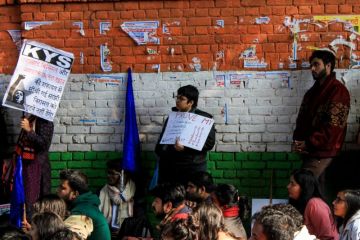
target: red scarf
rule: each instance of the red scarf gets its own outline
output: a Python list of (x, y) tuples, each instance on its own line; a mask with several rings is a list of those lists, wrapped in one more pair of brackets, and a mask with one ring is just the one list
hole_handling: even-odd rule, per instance
[(239, 208), (238, 206), (228, 207), (226, 207), (226, 206), (222, 208), (223, 215), (225, 218), (228, 217), (237, 217), (239, 214)]

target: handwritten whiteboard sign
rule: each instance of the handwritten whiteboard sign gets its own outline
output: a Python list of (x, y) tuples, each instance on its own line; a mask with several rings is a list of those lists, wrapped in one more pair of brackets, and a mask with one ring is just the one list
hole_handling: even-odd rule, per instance
[(177, 138), (179, 138), (180, 143), (185, 146), (191, 148), (201, 151), (205, 143), (209, 133), (214, 123), (213, 119), (205, 117), (195, 114), (187, 112), (171, 112), (168, 118), (168, 122), (162, 138), (159, 144), (175, 144)]
[(73, 54), (52, 47), (38, 42), (25, 40), (21, 49), (17, 65), (6, 92), (3, 99), (3, 105), (15, 109), (27, 112), (47, 120), (53, 121), (67, 80), (69, 75), (74, 58)]

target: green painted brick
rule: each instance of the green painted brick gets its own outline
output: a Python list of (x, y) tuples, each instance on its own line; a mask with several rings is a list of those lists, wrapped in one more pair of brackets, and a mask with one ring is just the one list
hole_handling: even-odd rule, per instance
[(292, 167), (293, 169), (297, 169), (301, 168), (302, 164), (302, 162), (300, 161), (296, 162), (294, 162), (292, 163)]
[(236, 177), (240, 178), (244, 177), (248, 177), (248, 170), (237, 170), (236, 173)]
[(288, 199), (288, 192), (286, 188), (282, 187), (277, 187), (273, 189), (273, 192), (274, 196), (278, 197), (276, 198)]
[(288, 157), (288, 160), (291, 161), (300, 161), (301, 159), (301, 155), (297, 153), (287, 153)]
[(54, 178), (59, 178), (60, 171), (58, 170), (52, 170), (51, 173), (51, 177)]
[(233, 161), (234, 159), (234, 154), (232, 153), (223, 153), (223, 156), (222, 157), (224, 161)]
[(215, 162), (211, 161), (207, 161), (207, 169), (210, 170), (215, 169)]
[(272, 161), (274, 162), (268, 162), (267, 165), (268, 168), (279, 169), (290, 169), (291, 165), (291, 163), (289, 162), (278, 162)]
[(265, 186), (265, 182), (264, 179), (254, 178), (249, 178), (247, 179), (243, 179), (242, 178), (241, 183), (243, 186), (256, 187), (260, 187)]
[(106, 179), (96, 178), (90, 178), (89, 180), (89, 184), (91, 188), (97, 188), (102, 186), (106, 184)]
[(96, 160), (97, 159), (97, 155), (96, 152), (85, 152), (85, 158), (83, 159), (88, 160)]
[(289, 184), (289, 179), (285, 178), (287, 179), (275, 179), (274, 182), (274, 186), (277, 187), (284, 187), (284, 189), (286, 189), (288, 184)]
[(289, 178), (290, 176), (290, 171), (288, 170), (276, 170), (275, 175), (276, 178)]
[(241, 161), (238, 161), (234, 162), (234, 165), (235, 169), (241, 169), (242, 167), (242, 162)]
[(248, 170), (248, 177), (252, 178), (261, 177), (262, 175), (260, 171), (258, 170)]
[(56, 152), (53, 152), (49, 153), (49, 160), (52, 161), (59, 161), (61, 157), (61, 153)]
[(218, 184), (220, 183), (223, 184), (227, 184), (238, 185), (238, 183), (236, 183), (240, 180), (234, 179), (228, 179), (220, 178), (216, 178), (215, 177), (214, 182)]
[(153, 152), (149, 152), (146, 154), (146, 158), (147, 160), (156, 162), (157, 160), (156, 154)]
[(241, 152), (239, 153), (235, 153), (235, 160), (238, 161), (243, 161), (248, 159), (248, 154), (245, 152)]
[(245, 169), (264, 169), (266, 165), (266, 162), (258, 162), (260, 161), (255, 162), (251, 162), (247, 161), (248, 162), (243, 162), (242, 167)]
[(224, 175), (223, 173), (224, 178), (235, 178), (236, 176), (236, 170), (228, 170), (224, 171)]
[(223, 170), (211, 170), (210, 173), (213, 178), (222, 178), (223, 176)]
[(107, 168), (106, 161), (102, 160), (98, 160), (96, 161), (92, 161), (92, 167), (94, 168), (105, 169)]
[(266, 152), (265, 153), (261, 153), (261, 159), (264, 161), (270, 161), (274, 159), (274, 153)]
[(84, 160), (85, 153), (81, 152), (74, 152), (73, 154), (73, 158), (72, 159), (77, 161), (80, 160)]
[(223, 155), (222, 153), (212, 152), (210, 152), (209, 157), (210, 160), (213, 161), (222, 161), (223, 159), (222, 160)]
[(220, 162), (216, 162), (216, 165), (218, 169), (234, 169), (235, 167), (235, 166), (234, 162), (222, 162), (218, 161)]
[(92, 162), (90, 161), (71, 161), (73, 162), (68, 162), (68, 167), (71, 169), (76, 169), (87, 168), (91, 168), (92, 164)]
[(71, 161), (72, 159), (72, 153), (66, 152), (62, 153), (61, 154), (61, 160), (66, 161)]
[(109, 161), (110, 160), (122, 159), (123, 153), (121, 152), (109, 152), (108, 157)]
[(269, 192), (270, 192), (269, 188), (259, 188), (253, 187), (249, 189), (249, 196), (250, 196), (254, 198), (269, 198)]
[(103, 170), (95, 169), (97, 170), (93, 169), (89, 169), (85, 171), (87, 172), (86, 173), (89, 178), (102, 178), (106, 179), (107, 175), (107, 173), (105, 169)]
[(67, 167), (67, 162), (65, 161), (53, 161), (49, 164), (51, 164), (51, 168), (54, 170), (57, 169), (61, 169), (59, 170), (63, 169), (66, 169)]
[(248, 154), (248, 159), (251, 160), (261, 160), (261, 153), (257, 152), (251, 152), (249, 153)]
[(287, 153), (275, 153), (274, 156), (275, 154), (275, 159), (273, 160), (278, 161), (283, 161), (287, 160)]
[(60, 179), (52, 179), (51, 181), (51, 185), (52, 187), (56, 187), (57, 188), (60, 184)]

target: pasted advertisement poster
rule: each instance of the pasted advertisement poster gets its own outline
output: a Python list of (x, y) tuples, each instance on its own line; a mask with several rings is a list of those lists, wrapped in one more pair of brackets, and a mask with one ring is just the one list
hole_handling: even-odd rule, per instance
[(171, 112), (169, 115), (168, 122), (162, 138), (159, 144), (174, 144), (178, 138), (180, 142), (184, 146), (198, 150), (202, 150), (212, 126), (214, 124), (214, 120), (210, 118), (205, 117), (195, 114), (187, 112)]
[(66, 52), (38, 42), (25, 40), (21, 49), (17, 65), (3, 99), (3, 105), (15, 109), (27, 112), (53, 122), (67, 80), (70, 73), (71, 67), (75, 57), (72, 53)]
[(160, 40), (157, 36), (157, 30), (159, 27), (159, 21), (134, 21), (132, 22), (125, 22), (121, 25), (121, 29), (127, 33), (138, 45), (144, 45), (149, 43), (154, 44), (160, 44)]

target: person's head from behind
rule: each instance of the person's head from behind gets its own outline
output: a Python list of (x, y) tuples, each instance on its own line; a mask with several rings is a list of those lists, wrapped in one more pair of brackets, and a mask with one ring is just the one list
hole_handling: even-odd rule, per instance
[(289, 198), (289, 203), (296, 207), (298, 211), (303, 214), (307, 203), (311, 198), (316, 197), (323, 198), (319, 188), (319, 184), (317, 179), (311, 171), (304, 169), (300, 169), (294, 171), (290, 177), (290, 181), (287, 187)]
[(3, 240), (31, 240), (31, 236), (24, 233), (22, 230), (10, 225), (5, 225), (7, 226), (1, 226), (0, 229), (0, 239)]
[(42, 197), (37, 201), (34, 203), (33, 207), (34, 213), (53, 212), (57, 214), (63, 219), (65, 218), (66, 212), (66, 205), (65, 201), (55, 194), (49, 194)]
[(212, 176), (207, 172), (195, 172), (190, 178), (187, 185), (186, 192), (186, 198), (191, 201), (198, 202), (198, 203), (203, 201), (210, 196), (211, 193), (213, 192), (215, 188)]
[(74, 201), (78, 196), (89, 191), (88, 187), (88, 183), (87, 176), (79, 171), (67, 169), (68, 170), (62, 170), (60, 173), (60, 179), (61, 181), (59, 186), (57, 190), (57, 195), (61, 198), (68, 202)]
[(192, 108), (196, 108), (197, 106), (199, 96), (199, 92), (197, 88), (191, 85), (188, 85), (181, 87), (177, 90), (176, 103), (176, 107), (179, 111), (183, 112), (187, 112), (191, 110)]
[(238, 191), (233, 185), (229, 184), (219, 184), (215, 189), (212, 195), (213, 203), (218, 206), (221, 207), (229, 207), (236, 206), (238, 205), (239, 197)]
[(270, 206), (261, 210), (261, 211), (257, 213), (252, 217), (253, 221), (253, 226), (251, 232), (251, 236), (248, 240), (292, 240), (296, 231), (298, 231), (297, 227), (292, 218), (292, 217), (288, 215), (281, 211), (275, 209)]
[(278, 211), (290, 217), (293, 221), (297, 230), (300, 231), (303, 225), (303, 217), (299, 211), (293, 206), (290, 204), (285, 204), (279, 203), (281, 204), (268, 205), (263, 207), (262, 210), (267, 211), (267, 209), (273, 209), (274, 211)]
[(46, 240), (84, 240), (81, 237), (69, 229), (67, 228), (63, 228), (54, 233), (52, 236), (47, 238)]
[(335, 67), (335, 56), (333, 52), (332, 53), (330, 49), (328, 51), (326, 50), (315, 50), (312, 54), (309, 60), (313, 77), (316, 80), (321, 80), (323, 79), (332, 73)]
[(32, 238), (32, 240), (39, 240), (46, 239), (50, 237), (56, 232), (66, 227), (63, 221), (60, 216), (54, 213), (50, 212), (44, 212), (42, 213), (35, 214), (32, 218), (31, 223), (31, 229), (29, 232)]
[(221, 209), (215, 205), (211, 203), (201, 203), (195, 210), (191, 216), (190, 219), (198, 229), (199, 239), (218, 239), (218, 234), (220, 231), (224, 231), (225, 228), (223, 215)]
[(161, 231), (160, 235), (160, 239), (163, 240), (197, 240), (197, 233), (194, 225), (189, 220), (185, 219), (179, 219), (172, 222), (165, 224)]
[(360, 210), (360, 190), (353, 190), (347, 189), (349, 190), (345, 190), (338, 192), (336, 199), (333, 202), (334, 215), (343, 219), (344, 226), (348, 221), (354, 214)]
[(174, 208), (176, 208), (185, 202), (185, 193), (186, 195), (185, 189), (182, 185), (178, 184), (161, 184), (157, 186), (152, 190), (152, 195), (155, 197), (153, 201), (152, 206), (154, 212), (157, 217), (162, 218), (167, 214)]

